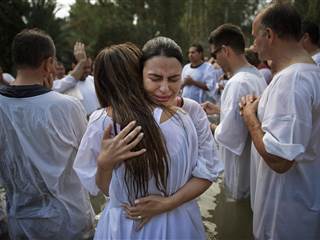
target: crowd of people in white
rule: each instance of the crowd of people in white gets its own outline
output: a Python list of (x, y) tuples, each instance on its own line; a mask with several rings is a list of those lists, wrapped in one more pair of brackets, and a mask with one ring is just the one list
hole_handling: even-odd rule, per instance
[[(12, 45), (12, 55), (18, 73), (15, 78), (0, 69), (0, 183), (5, 189), (6, 199), (0, 203), (0, 236), (6, 232), (11, 239), (205, 239), (206, 235), (196, 199), (223, 173), (226, 195), (235, 201), (247, 199), (250, 203), (253, 214), (252, 238), (262, 240), (320, 239), (320, 176), (318, 172), (320, 165), (320, 29), (314, 22), (304, 21), (290, 4), (274, 3), (265, 7), (256, 15), (252, 24), (253, 45), (247, 49), (244, 34), (238, 26), (224, 23), (209, 34), (211, 58), (206, 62), (201, 44), (192, 44), (188, 51), (189, 63), (184, 66), (182, 50), (174, 40), (166, 37), (157, 37), (150, 40), (140, 49), (131, 43), (113, 45), (101, 50), (94, 60), (86, 55), (85, 45), (78, 41), (74, 46), (75, 62), (71, 71), (66, 75), (64, 65), (55, 58), (55, 46), (50, 36), (40, 30), (26, 29), (16, 35)], [(102, 193), (109, 199), (96, 227), (89, 196)], [(208, 116), (219, 115), (221, 119), (210, 123)]]

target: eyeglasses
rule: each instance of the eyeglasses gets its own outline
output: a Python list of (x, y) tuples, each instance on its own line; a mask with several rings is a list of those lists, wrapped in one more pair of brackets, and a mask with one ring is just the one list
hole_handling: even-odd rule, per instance
[(216, 54), (221, 50), (223, 50), (221, 49), (225, 46), (220, 46), (222, 47), (219, 47), (212, 52), (211, 53), (211, 57), (215, 59), (216, 59)]

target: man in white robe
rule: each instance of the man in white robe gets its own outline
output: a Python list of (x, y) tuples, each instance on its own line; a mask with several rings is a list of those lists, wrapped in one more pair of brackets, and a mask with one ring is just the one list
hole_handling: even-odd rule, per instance
[(94, 230), (94, 214), (90, 203), (88, 194), (82, 186), (78, 177), (72, 167), (82, 136), (86, 128), (86, 113), (78, 100), (52, 91), (43, 85), (52, 83), (52, 77), (55, 67), (55, 48), (52, 39), (44, 33), (38, 30), (24, 30), (15, 37), (13, 43), (13, 58), (17, 68), (17, 78), (11, 86), (1, 86), (0, 94), (0, 182), (3, 182), (7, 194), (8, 224), (10, 239), (55, 239), (59, 240), (86, 239), (92, 237)]
[(301, 18), (294, 8), (287, 4), (272, 4), (260, 12), (253, 21), (252, 33), (255, 39), (254, 44), (261, 60), (272, 60), (273, 66), (277, 71), (272, 81), (261, 97), (260, 101), (253, 96), (247, 96), (241, 99), (240, 108), (245, 121), (255, 146), (252, 150), (253, 159), (256, 163), (256, 186), (253, 193), (254, 197), (253, 214), (253, 232), (255, 239), (264, 240), (283, 240), (320, 239), (320, 136), (320, 70), (299, 43), (301, 28)]
[(212, 55), (215, 57), (217, 62), (225, 72), (229, 72), (233, 75), (228, 81), (223, 91), (221, 99), (221, 111), (220, 122), (215, 131), (214, 136), (219, 145), (219, 154), (221, 159), (225, 165), (225, 171), (224, 180), (227, 192), (230, 197), (237, 200), (249, 197), (250, 187), (250, 160), (251, 140), (244, 122), (240, 115), (238, 103), (241, 97), (250, 94), (260, 95), (266, 87), (266, 83), (263, 77), (255, 67), (249, 64), (244, 54), (245, 42), (242, 31), (237, 26), (229, 24), (224, 24), (217, 28), (210, 34), (209, 41)]
[(87, 58), (84, 44), (76, 41), (74, 48), (74, 54), (76, 62), (73, 69), (70, 74), (61, 79), (54, 81), (52, 89), (55, 91), (69, 95), (74, 97), (78, 99), (81, 103), (86, 111), (88, 117), (93, 111), (94, 111), (101, 107), (96, 95), (93, 76), (91, 75), (92, 69), (92, 62), (91, 58)]

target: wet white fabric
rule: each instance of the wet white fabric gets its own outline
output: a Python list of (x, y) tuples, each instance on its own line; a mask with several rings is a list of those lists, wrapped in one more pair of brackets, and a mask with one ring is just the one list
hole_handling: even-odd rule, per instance
[(97, 98), (95, 90), (94, 81), (93, 77), (91, 75), (87, 76), (85, 80), (83, 81), (78, 81), (74, 79), (70, 74), (62, 79), (54, 81), (53, 88), (51, 88), (55, 91), (69, 95), (75, 97), (79, 99), (86, 111), (87, 115), (91, 114), (91, 113), (101, 107), (100, 106), (100, 105)]
[[(123, 164), (113, 171), (112, 178), (109, 189), (110, 200), (103, 212), (98, 224), (96, 231), (95, 239), (205, 239), (205, 235), (200, 213), (196, 200), (191, 201), (169, 212), (161, 214), (151, 219), (140, 231), (136, 231), (137, 222), (126, 218), (125, 213), (120, 204), (128, 202), (128, 195), (124, 180), (124, 166)], [(198, 143), (196, 130), (188, 114), (184, 113), (179, 110), (171, 119), (159, 124), (161, 130), (164, 136), (170, 157), (170, 170), (167, 190), (170, 195), (178, 191), (193, 175), (210, 180), (214, 178), (214, 174), (201, 167), (203, 164), (198, 163), (204, 159), (198, 157)], [(84, 185), (91, 193), (96, 194), (99, 190), (95, 184), (96, 161), (99, 151), (104, 129), (112, 122), (112, 119), (106, 115), (104, 110), (98, 110), (91, 115), (88, 127), (80, 146), (74, 166), (75, 169)], [(153, 177), (149, 184), (149, 190), (150, 194), (158, 194), (162, 195), (155, 186)], [(200, 166), (201, 171), (197, 168)]]
[(253, 193), (254, 199), (253, 204), (253, 224), (254, 236), (258, 239), (290, 240), (301, 239), (320, 239), (320, 147), (320, 68), (313, 64), (293, 64), (275, 75), (272, 81), (263, 94), (258, 106), (258, 118), (262, 124), (262, 128), (265, 133), (263, 140), (267, 152), (288, 160), (295, 160), (294, 165), (285, 173), (279, 174), (272, 170), (259, 155), (254, 148), (252, 155), (256, 163), (256, 186)]
[(0, 96), (0, 177), (3, 181), (7, 193), (9, 230), (11, 239), (81, 239), (93, 233), (94, 215), (89, 199), (89, 195), (82, 186), (72, 166), (81, 139), (86, 127), (85, 112), (79, 101), (73, 98), (52, 91), (41, 95), (25, 98), (15, 98)]
[(195, 68), (193, 66), (192, 68), (190, 63), (184, 66), (182, 73), (181, 78), (184, 79), (188, 76), (192, 77), (193, 80), (202, 82), (203, 83), (207, 86), (209, 90), (207, 91), (201, 89), (193, 85), (184, 86), (182, 94), (183, 97), (186, 97), (194, 100), (199, 103), (201, 103), (207, 100), (206, 97), (206, 92), (213, 94), (215, 90), (216, 83), (221, 75), (219, 70), (215, 69), (214, 69), (212, 65), (206, 62), (204, 62), (199, 66)]
[(312, 58), (316, 63), (319, 67), (320, 65), (320, 50), (319, 52), (313, 55)]
[(224, 169), (224, 165), (222, 161), (218, 157), (217, 149), (215, 149), (214, 143), (214, 139), (210, 127), (210, 123), (206, 114), (200, 104), (193, 100), (188, 98), (183, 98), (184, 105), (183, 103), (182, 109), (188, 113), (192, 120), (197, 132), (198, 140), (198, 147), (199, 159), (203, 160), (198, 161), (198, 165), (197, 169), (194, 173), (195, 178), (196, 176), (202, 177), (206, 172), (208, 175), (206, 178), (212, 181), (215, 180)]
[(267, 85), (263, 77), (255, 67), (243, 67), (238, 70), (231, 79), (228, 80), (221, 97), (221, 109), (220, 122), (215, 131), (214, 135), (219, 147), (219, 156), (225, 165), (224, 180), (226, 187), (226, 191), (228, 196), (235, 199), (239, 199), (248, 197), (250, 192), (250, 163), (251, 139), (242, 117), (240, 116), (239, 107), (239, 101), (242, 96), (251, 95), (260, 96)]

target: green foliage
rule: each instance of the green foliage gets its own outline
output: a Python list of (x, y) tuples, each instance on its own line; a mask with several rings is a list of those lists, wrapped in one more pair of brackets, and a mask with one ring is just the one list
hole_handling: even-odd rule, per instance
[(186, 51), (191, 43), (199, 42), (207, 48), (207, 39), (210, 32), (223, 23), (230, 22), (241, 26), (245, 33), (250, 36), (252, 19), (260, 0), (141, 0), (77, 0), (71, 7), (69, 19), (57, 19), (55, 15), (57, 8), (56, 0), (9, 0), (0, 2), (0, 19), (1, 23), (0, 32), (0, 44), (2, 55), (0, 64), (8, 71), (11, 67), (10, 50), (9, 46), (15, 34), (25, 27), (38, 27), (50, 34), (55, 42), (57, 50), (57, 56), (65, 63), (71, 63), (73, 44), (78, 40), (83, 41), (87, 46), (88, 53), (93, 57), (103, 48), (108, 45), (129, 41), (136, 43), (140, 47), (150, 38), (160, 35), (172, 38)]
[(294, 6), (296, 7), (298, 11), (301, 15), (303, 19), (307, 19), (316, 23), (319, 25), (320, 25), (320, 1), (318, 0), (295, 0), (294, 2)]
[(0, 31), (0, 50), (2, 54), (1, 56), (0, 63), (6, 71), (13, 71), (11, 56), (11, 43), (15, 35), (23, 29), (26, 28), (38, 28), (43, 30), (49, 34), (53, 39), (56, 45), (57, 51), (57, 56), (63, 56), (65, 53), (65, 47), (66, 35), (62, 28), (65, 23), (64, 20), (55, 18), (56, 2), (55, 0), (34, 0), (30, 1), (26, 0), (9, 0), (9, 1), (0, 1), (0, 20), (1, 24)]

